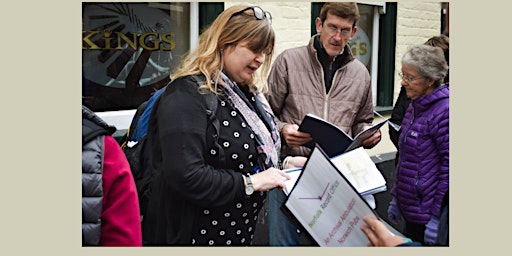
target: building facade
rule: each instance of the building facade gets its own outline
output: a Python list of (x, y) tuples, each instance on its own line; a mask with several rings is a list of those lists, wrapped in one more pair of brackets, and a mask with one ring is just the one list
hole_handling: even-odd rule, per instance
[[(258, 5), (272, 14), (273, 21), (272, 25), (276, 32), (276, 44), (274, 57), (286, 49), (307, 44), (311, 36), (315, 33), (314, 23), (323, 2), (229, 2), (218, 2), (100, 3), (82, 2), (82, 60), (82, 101), (108, 122), (116, 126), (120, 135), (127, 129), (137, 106), (169, 81), (168, 75), (177, 64), (184, 53), (193, 48), (202, 29), (206, 26), (224, 9), (236, 4)], [(400, 91), (400, 80), (397, 74), (401, 68), (400, 63), (401, 57), (409, 45), (424, 43), (429, 37), (443, 33), (447, 26), (446, 4), (439, 2), (421, 2), (358, 2), (361, 15), (358, 25), (358, 32), (350, 44), (352, 50), (358, 59), (366, 65), (372, 77), (375, 110), (388, 115)], [(381, 131), (383, 136), (382, 142), (373, 149), (369, 150), (370, 155), (379, 155), (396, 151), (387, 135), (387, 127), (383, 127)]]

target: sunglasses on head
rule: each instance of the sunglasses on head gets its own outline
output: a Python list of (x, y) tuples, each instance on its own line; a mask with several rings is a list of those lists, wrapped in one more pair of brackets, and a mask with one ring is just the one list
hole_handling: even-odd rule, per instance
[(265, 17), (270, 24), (272, 23), (272, 19), (271, 15), (268, 11), (264, 11), (261, 7), (257, 6), (252, 6), (244, 9), (233, 14), (232, 14), (230, 18), (241, 14), (243, 13), (247, 10), (252, 9), (255, 17), (259, 20), (261, 20)]

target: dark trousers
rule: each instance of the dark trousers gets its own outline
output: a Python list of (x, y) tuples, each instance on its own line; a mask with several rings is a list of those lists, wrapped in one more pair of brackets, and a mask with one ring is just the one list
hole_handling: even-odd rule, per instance
[(426, 225), (414, 223), (407, 221), (405, 223), (405, 228), (404, 235), (414, 241), (420, 242), (425, 245), (424, 240), (424, 236), (426, 228)]

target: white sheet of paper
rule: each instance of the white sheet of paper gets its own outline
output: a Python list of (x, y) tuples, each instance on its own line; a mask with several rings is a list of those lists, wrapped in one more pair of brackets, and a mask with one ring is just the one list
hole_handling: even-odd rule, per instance
[(345, 177), (346, 177), (361, 195), (371, 194), (387, 190), (386, 181), (369, 156), (365, 149), (360, 147), (336, 157), (331, 158), (331, 160), (338, 170), (342, 172)]
[(287, 195), (290, 193), (294, 186), (297, 180), (301, 173), (302, 169), (300, 168), (295, 168), (291, 169), (287, 169), (283, 170), (283, 171), (291, 176), (291, 179), (286, 179), (285, 182), (285, 187), (283, 190), (286, 195)]
[(309, 158), (304, 168), (300, 177), (295, 184), (295, 186), (288, 196), (285, 205), (306, 230), (320, 246), (367, 246), (369, 241), (365, 234), (360, 230), (364, 216), (369, 215), (377, 216), (370, 207), (359, 194), (342, 175), (328, 158), (317, 148), (315, 148)]
[[(351, 183), (361, 195), (368, 195), (384, 191), (387, 189), (386, 185), (386, 181), (371, 159), (366, 151), (362, 148), (358, 148), (330, 159), (336, 167)], [(284, 191), (287, 196), (291, 191), (301, 173), (302, 167), (282, 170), (293, 177), (290, 179), (285, 181), (286, 187)]]

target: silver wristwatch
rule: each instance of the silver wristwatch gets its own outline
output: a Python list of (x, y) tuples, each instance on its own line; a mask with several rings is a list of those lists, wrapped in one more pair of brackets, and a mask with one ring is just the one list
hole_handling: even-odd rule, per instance
[(253, 194), (254, 190), (254, 189), (250, 176), (249, 172), (246, 177), (246, 183), (247, 183), (245, 188), (245, 192), (247, 196), (249, 196)]

